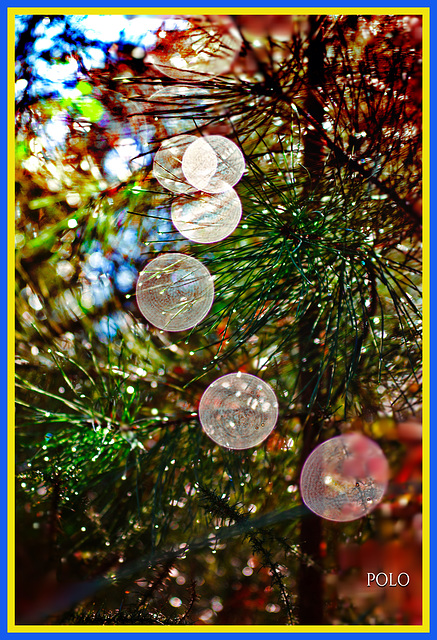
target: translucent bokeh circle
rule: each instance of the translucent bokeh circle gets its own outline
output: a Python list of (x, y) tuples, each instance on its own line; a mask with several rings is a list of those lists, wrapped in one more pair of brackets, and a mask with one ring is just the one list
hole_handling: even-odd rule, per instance
[(232, 189), (223, 193), (217, 194), (199, 194), (180, 196), (173, 201), (171, 209), (171, 215), (173, 223), (180, 233), (191, 241), (207, 244), (217, 242), (229, 236), (239, 224), (242, 213), (242, 207), (240, 199), (236, 191)]
[[(241, 178), (245, 169), (245, 160), (242, 152), (234, 142), (224, 136), (216, 135), (211, 135), (198, 138), (186, 149), (182, 159), (182, 170), (187, 182), (197, 189), (212, 194), (224, 192), (232, 188)], [(209, 173), (207, 169), (213, 166), (212, 156), (215, 155), (217, 162), (215, 172)]]
[(359, 433), (351, 433), (335, 437), (321, 444), (309, 455), (302, 469), (300, 480), (300, 488), (302, 500), (310, 510), (325, 519), (342, 522), (358, 519), (370, 513), (382, 499), (388, 483), (389, 468), (387, 459), (377, 443)]
[(185, 152), (190, 145), (198, 139), (196, 136), (185, 134), (172, 137), (164, 141), (156, 153), (154, 158), (152, 171), (153, 175), (163, 187), (175, 193), (194, 193), (197, 189), (186, 181), (182, 168), (182, 159)]
[(215, 110), (217, 103), (219, 91), (213, 88), (195, 85), (185, 82), (181, 84), (165, 86), (153, 93), (146, 102), (136, 103), (141, 107), (142, 111), (146, 110), (151, 115), (159, 116), (162, 125), (169, 135), (177, 135), (185, 132), (191, 133), (201, 126), (203, 121), (209, 121), (211, 117), (211, 110)]
[(186, 181), (190, 184), (197, 190), (202, 190), (210, 193), (207, 189), (211, 180), (218, 170), (219, 163), (219, 159), (213, 147), (208, 143), (204, 137), (198, 137), (187, 148), (182, 157), (182, 171)]
[[(197, 121), (203, 117), (200, 107), (209, 107), (214, 105), (217, 101), (217, 97), (212, 89), (206, 87), (190, 86), (187, 82), (183, 85), (171, 85), (165, 86), (156, 91), (148, 98), (146, 103), (137, 103), (143, 112), (145, 107), (148, 111), (161, 112), (165, 117), (171, 110), (173, 117), (176, 117), (176, 112), (181, 112), (185, 118), (191, 113)], [(193, 127), (193, 120), (189, 119), (190, 126)], [(210, 114), (206, 114), (204, 118), (211, 118)]]
[(266, 382), (255, 376), (246, 373), (238, 372), (223, 376), (214, 381), (204, 392), (199, 405), (199, 419), (206, 434), (216, 443), (226, 448), (239, 450), (253, 447), (264, 441), (272, 431), (275, 426), (278, 416), (278, 404), (274, 391)]
[(177, 253), (169, 253), (161, 255), (149, 262), (139, 276), (136, 289), (136, 298), (139, 309), (148, 322), (160, 329), (168, 331), (182, 331), (193, 327), (206, 317), (212, 305), (214, 297), (214, 288), (212, 276), (204, 265), (193, 257)]
[(158, 32), (158, 40), (154, 50), (148, 54), (147, 60), (162, 73), (173, 79), (192, 82), (205, 81), (227, 72), (241, 47), (242, 40), (240, 35), (230, 19), (224, 16), (216, 16), (213, 21), (200, 17), (191, 19), (186, 30)]

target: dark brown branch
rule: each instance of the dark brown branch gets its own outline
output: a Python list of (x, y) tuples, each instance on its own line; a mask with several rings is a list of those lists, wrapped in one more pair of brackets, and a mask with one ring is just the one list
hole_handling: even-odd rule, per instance
[(412, 221), (417, 225), (419, 223), (421, 229), (421, 217), (415, 209), (412, 203), (407, 202), (398, 195), (393, 188), (389, 187), (375, 176), (372, 171), (352, 158), (338, 145), (329, 137), (323, 127), (308, 111), (297, 104), (293, 103), (300, 115), (306, 119), (310, 126), (312, 126), (317, 133), (323, 140), (326, 145), (334, 154), (337, 159), (347, 165), (352, 169), (357, 172), (370, 182), (382, 193), (387, 195), (393, 202), (397, 204), (402, 211), (407, 214)]

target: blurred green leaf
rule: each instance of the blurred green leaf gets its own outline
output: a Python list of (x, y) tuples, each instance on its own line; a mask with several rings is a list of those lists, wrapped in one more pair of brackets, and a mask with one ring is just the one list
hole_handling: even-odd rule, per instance
[(104, 113), (104, 108), (100, 102), (95, 98), (91, 98), (87, 96), (77, 99), (75, 102), (76, 107), (81, 114), (92, 122), (98, 122), (102, 117)]

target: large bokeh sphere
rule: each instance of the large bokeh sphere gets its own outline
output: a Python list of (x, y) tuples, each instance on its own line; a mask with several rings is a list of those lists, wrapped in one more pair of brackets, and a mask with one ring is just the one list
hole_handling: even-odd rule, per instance
[(276, 423), (278, 415), (278, 404), (274, 391), (266, 382), (255, 376), (246, 373), (238, 372), (223, 376), (214, 381), (205, 391), (201, 399), (199, 407), (199, 418), (205, 432), (213, 441), (222, 446), (231, 449), (245, 449), (253, 447), (264, 441), (272, 431)]
[[(187, 182), (197, 189), (212, 194), (222, 193), (232, 188), (241, 178), (245, 169), (245, 161), (242, 151), (232, 140), (220, 135), (209, 135), (195, 139), (187, 148), (182, 159), (182, 170)], [(211, 172), (214, 162), (214, 157), (216, 161), (215, 169)]]
[[(187, 182), (182, 170), (182, 158), (187, 148), (198, 139), (196, 136), (184, 134), (169, 138), (163, 142), (154, 157), (152, 172), (154, 176), (163, 187), (174, 193), (194, 193), (197, 189)], [(216, 171), (217, 161), (214, 166), (210, 168), (210, 176)], [(214, 161), (211, 156), (210, 163)]]
[[(154, 112), (161, 112), (165, 117), (170, 110), (174, 116), (177, 111), (180, 111), (184, 119), (191, 113), (196, 119), (201, 118), (210, 119), (210, 114), (197, 113), (204, 107), (209, 107), (214, 105), (217, 101), (217, 96), (213, 89), (206, 87), (193, 86), (186, 83), (183, 85), (170, 85), (162, 87), (156, 91), (148, 98), (146, 103), (142, 102), (138, 104), (143, 112), (145, 108)], [(189, 125), (193, 128), (193, 120), (188, 118)], [(183, 124), (179, 120), (178, 127)]]
[(148, 322), (160, 329), (168, 331), (182, 331), (194, 327), (207, 315), (212, 305), (214, 297), (214, 288), (212, 276), (204, 265), (193, 257), (177, 253), (169, 253), (157, 257), (148, 263), (139, 276), (136, 289), (137, 304), (142, 314)]
[(200, 16), (191, 18), (186, 29), (177, 31), (158, 31), (158, 40), (154, 50), (148, 54), (147, 60), (163, 74), (180, 81), (205, 81), (222, 74), (228, 72), (234, 59), (241, 48), (242, 40), (239, 33), (228, 16), (212, 16), (208, 18)]
[(388, 482), (389, 468), (387, 459), (377, 443), (359, 433), (351, 433), (335, 437), (321, 444), (309, 455), (302, 469), (300, 480), (300, 488), (302, 499), (308, 508), (321, 517), (329, 520), (342, 522), (354, 520), (363, 517), (373, 510), (383, 498)]
[(171, 209), (171, 215), (173, 223), (180, 233), (191, 241), (207, 244), (217, 242), (229, 236), (238, 225), (242, 214), (242, 207), (240, 199), (235, 190), (231, 190), (215, 195), (202, 193), (198, 194), (180, 196), (173, 201)]

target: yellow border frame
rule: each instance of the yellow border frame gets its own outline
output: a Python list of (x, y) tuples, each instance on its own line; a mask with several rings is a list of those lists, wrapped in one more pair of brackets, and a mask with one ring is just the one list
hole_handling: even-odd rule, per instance
[[(430, 629), (430, 493), (430, 462), (429, 439), (430, 413), (430, 355), (430, 226), (429, 222), (430, 156), (430, 8), (426, 7), (383, 8), (377, 7), (262, 8), (233, 7), (213, 8), (183, 8), (179, 7), (161, 8), (78, 8), (8, 8), (8, 107), (7, 111), (8, 127), (8, 222), (7, 237), (8, 259), (7, 293), (8, 315), (7, 357), (8, 365), (7, 383), (8, 403), (8, 569), (8, 632), (70, 633), (83, 632), (126, 633), (130, 632), (151, 633), (203, 633), (229, 632), (298, 633), (302, 632), (325, 633), (385, 632), (400, 633), (418, 632), (429, 633)], [(423, 540), (422, 563), (422, 625), (374, 625), (344, 626), (322, 625), (318, 626), (252, 625), (189, 625), (181, 627), (140, 626), (134, 625), (112, 626), (15, 625), (15, 578), (13, 567), (15, 560), (15, 503), (14, 478), (15, 474), (14, 405), (15, 394), (14, 381), (14, 362), (15, 344), (14, 333), (11, 329), (14, 325), (15, 240), (14, 215), (15, 211), (14, 168), (15, 164), (14, 95), (14, 19), (16, 15), (182, 15), (221, 15), (225, 13), (232, 15), (310, 15), (323, 14), (356, 15), (421, 15), (423, 19), (423, 155), (424, 267), (423, 281), (424, 291), (424, 342), (423, 355), (424, 381), (424, 406), (423, 415), (425, 442), (428, 446), (424, 448), (423, 463)]]

